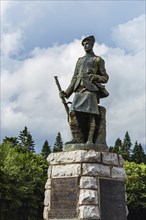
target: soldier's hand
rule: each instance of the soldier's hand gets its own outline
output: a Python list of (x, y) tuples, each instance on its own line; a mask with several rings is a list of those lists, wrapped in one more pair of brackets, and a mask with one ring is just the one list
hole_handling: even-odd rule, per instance
[(60, 98), (66, 98), (67, 96), (68, 95), (64, 92), (66, 91), (61, 91), (59, 94)]
[(98, 75), (92, 74), (89, 75), (89, 79), (92, 83), (94, 81), (98, 81), (99, 78)]

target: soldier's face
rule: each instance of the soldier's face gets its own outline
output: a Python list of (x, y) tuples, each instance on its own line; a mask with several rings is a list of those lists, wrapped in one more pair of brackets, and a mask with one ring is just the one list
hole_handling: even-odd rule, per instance
[(92, 43), (89, 41), (85, 41), (83, 44), (84, 50), (87, 52), (92, 51), (93, 47), (93, 43)]

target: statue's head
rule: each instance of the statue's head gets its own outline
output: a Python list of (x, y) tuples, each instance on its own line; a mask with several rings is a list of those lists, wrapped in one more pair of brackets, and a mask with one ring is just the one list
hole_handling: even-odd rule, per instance
[(88, 52), (92, 51), (95, 41), (95, 37), (93, 36), (89, 36), (87, 37), (82, 40), (82, 46), (83, 46), (85, 51)]

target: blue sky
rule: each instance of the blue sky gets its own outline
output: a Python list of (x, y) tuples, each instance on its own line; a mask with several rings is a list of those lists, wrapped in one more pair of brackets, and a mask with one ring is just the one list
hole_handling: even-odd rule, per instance
[(5, 1), (1, 0), (1, 90), (2, 94), (1, 103), (1, 138), (8, 136), (18, 136), (20, 130), (27, 126), (31, 133), (36, 144), (36, 152), (40, 150), (46, 138), (52, 146), (59, 131), (65, 142), (71, 138), (69, 128), (67, 124), (65, 112), (59, 99), (57, 90), (53, 78), (54, 75), (58, 75), (62, 85), (63, 89), (66, 89), (71, 79), (77, 59), (85, 54), (80, 43), (83, 37), (91, 34), (95, 36), (96, 40), (94, 51), (96, 54), (102, 56), (106, 63), (106, 67), (110, 80), (107, 86), (111, 95), (100, 103), (107, 108), (107, 141), (109, 146), (114, 144), (115, 141), (119, 136), (122, 140), (127, 129), (128, 130), (133, 143), (137, 140), (145, 147), (145, 57), (145, 1), (57, 1)]
[(10, 25), (16, 28), (21, 27), (24, 32), (24, 51), (29, 51), (36, 47), (45, 47), (51, 46), (55, 43), (62, 44), (71, 42), (74, 38), (79, 38), (83, 35), (87, 35), (92, 33), (97, 37), (98, 42), (102, 43), (113, 44), (111, 37), (111, 31), (113, 27), (121, 23), (124, 23), (140, 15), (145, 13), (144, 1), (118, 1), (114, 0), (114, 1), (51, 1), (13, 1), (2, 1), (2, 3), (5, 2), (9, 4), (7, 11), (5, 15)]

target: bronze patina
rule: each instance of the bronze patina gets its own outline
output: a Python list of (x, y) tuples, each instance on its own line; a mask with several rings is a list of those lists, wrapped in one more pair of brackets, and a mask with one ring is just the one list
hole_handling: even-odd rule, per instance
[(99, 106), (100, 99), (108, 96), (109, 94), (104, 85), (103, 84), (107, 83), (109, 78), (108, 74), (106, 73), (105, 64), (104, 60), (99, 56), (95, 55), (93, 51), (93, 47), (95, 42), (94, 36), (90, 36), (83, 39), (81, 43), (86, 53), (85, 56), (79, 58), (76, 64), (75, 70), (70, 84), (66, 90), (60, 92), (60, 98), (69, 98), (74, 92), (74, 98), (69, 110), (69, 124), (72, 135), (72, 140), (66, 143), (70, 145), (75, 144), (82, 144), (82, 148), (84, 148), (86, 143), (86, 148), (91, 148), (92, 145), (102, 145), (106, 146), (106, 136), (105, 113), (106, 112), (105, 107)]

